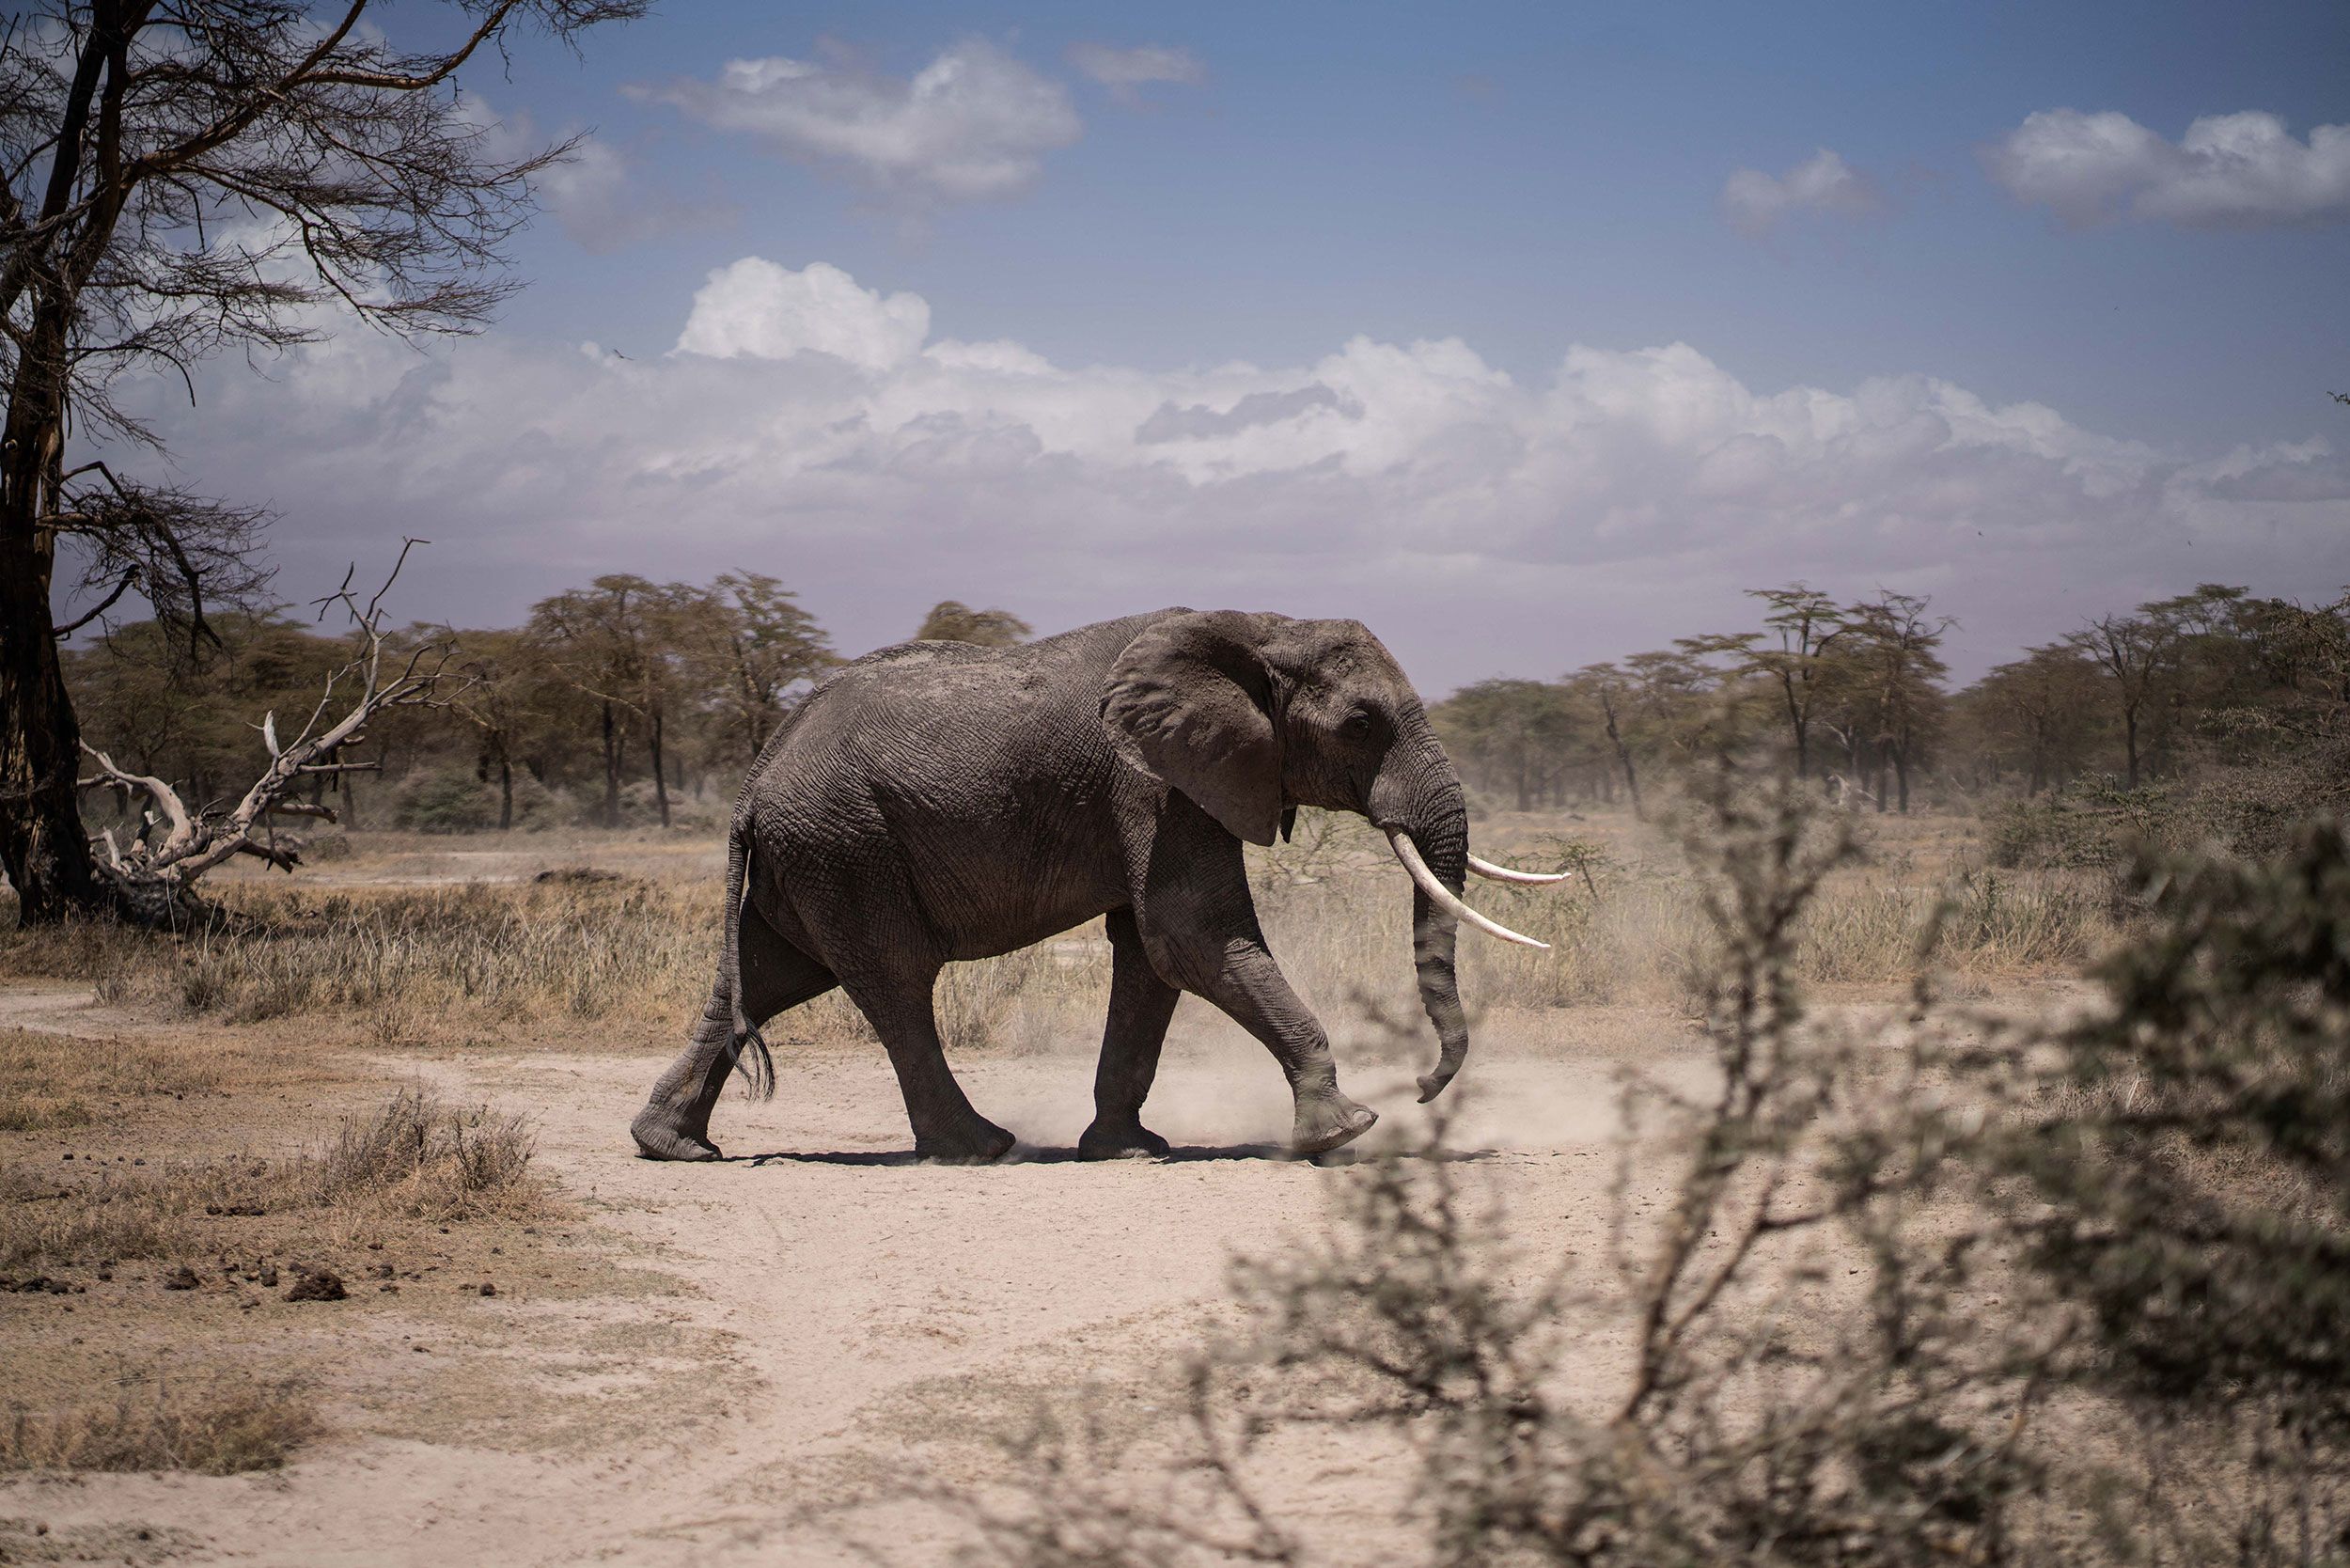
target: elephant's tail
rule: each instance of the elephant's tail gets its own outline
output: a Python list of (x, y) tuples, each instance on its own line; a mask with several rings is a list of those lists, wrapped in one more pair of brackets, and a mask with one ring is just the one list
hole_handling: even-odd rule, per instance
[(770, 1099), (775, 1091), (771, 1052), (757, 1025), (748, 1018), (744, 1004), (740, 930), (747, 897), (752, 839), (745, 823), (738, 816), (730, 825), (727, 878), (727, 898), (722, 963), (731, 1011), (730, 1047), (735, 1054), (735, 1069), (743, 1074), (753, 1097)]

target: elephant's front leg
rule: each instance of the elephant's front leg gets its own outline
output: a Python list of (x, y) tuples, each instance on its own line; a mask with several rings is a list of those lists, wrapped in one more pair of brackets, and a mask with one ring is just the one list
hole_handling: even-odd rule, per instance
[(1176, 946), (1188, 949), (1185, 986), (1211, 1000), (1267, 1047), (1282, 1069), (1293, 1095), (1292, 1146), (1299, 1153), (1318, 1153), (1340, 1147), (1365, 1133), (1377, 1121), (1377, 1114), (1340, 1092), (1325, 1030), (1290, 986), (1250, 918), (1244, 929), (1217, 935), (1214, 928), (1187, 932)]
[(1323, 1027), (1290, 986), (1275, 960), (1260, 941), (1228, 946), (1225, 961), (1205, 995), (1271, 1050), (1288, 1080), (1294, 1099), (1292, 1147), (1300, 1153), (1314, 1154), (1340, 1147), (1366, 1132), (1377, 1120), (1376, 1113), (1347, 1097), (1338, 1087), (1335, 1062)]
[(1096, 1116), (1078, 1142), (1081, 1156), (1090, 1159), (1163, 1155), (1168, 1151), (1167, 1140), (1141, 1125), (1139, 1112), (1153, 1081), (1166, 1031), (1181, 993), (1154, 971), (1140, 938), (1132, 911), (1121, 907), (1104, 917), (1113, 963), (1110, 998), (1095, 1087)]

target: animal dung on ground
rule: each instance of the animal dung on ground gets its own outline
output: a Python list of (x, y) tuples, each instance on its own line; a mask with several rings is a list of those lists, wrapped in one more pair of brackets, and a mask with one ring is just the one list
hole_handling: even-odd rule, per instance
[(337, 1301), (346, 1299), (347, 1294), (344, 1283), (338, 1276), (326, 1269), (303, 1274), (286, 1293), (285, 1299), (289, 1301)]

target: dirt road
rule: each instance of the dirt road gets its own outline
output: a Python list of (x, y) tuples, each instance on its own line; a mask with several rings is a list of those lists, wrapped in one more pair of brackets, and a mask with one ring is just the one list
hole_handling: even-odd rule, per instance
[[(524, 1288), (480, 1304), (504, 1331), (421, 1356), (396, 1336), (354, 1336), (347, 1350), (359, 1416), (373, 1397), (424, 1401), (411, 1437), (351, 1436), (355, 1419), (279, 1473), (228, 1478), (102, 1475), (0, 1482), (0, 1514), (47, 1523), (53, 1542), (136, 1559), (274, 1563), (793, 1563), (848, 1560), (841, 1543), (803, 1515), (885, 1491), (915, 1471), (969, 1480), (989, 1474), (992, 1435), (1015, 1432), (1039, 1399), (1069, 1401), (1081, 1388), (1146, 1424), (1171, 1366), (1218, 1317), (1228, 1260), (1314, 1229), (1333, 1188), (1362, 1172), (1283, 1158), (1287, 1094), (1261, 1051), (1188, 1002), (1146, 1117), (1179, 1148), (1166, 1162), (1081, 1165), (1070, 1152), (1089, 1113), (1090, 1050), (958, 1062), (973, 1102), (1025, 1140), (1014, 1161), (982, 1169), (915, 1166), (895, 1085), (879, 1051), (812, 1058), (780, 1052), (773, 1102), (725, 1101), (714, 1132), (734, 1160), (697, 1168), (632, 1159), (623, 1129), (658, 1063), (645, 1058), (545, 1052), (386, 1064), (535, 1118), (540, 1160), (583, 1205), (580, 1237), (650, 1273), (650, 1286), (593, 1300), (538, 1301)], [(1664, 1019), (1625, 1014), (1582, 1043), (1489, 1037), (1461, 1083), (1453, 1138), (1507, 1203), (1519, 1239), (1540, 1252), (1601, 1242), (1613, 1159), (1615, 1074), (1628, 1057), (1693, 1083), (1700, 1071), (1690, 1040)], [(1386, 1118), (1366, 1143), (1407, 1137), (1418, 1121), (1408, 1063), (1347, 1060), (1348, 1089)], [(936, 1518), (915, 1511), (888, 1526), (901, 1560), (943, 1560)], [(54, 997), (16, 1021), (70, 1030)]]

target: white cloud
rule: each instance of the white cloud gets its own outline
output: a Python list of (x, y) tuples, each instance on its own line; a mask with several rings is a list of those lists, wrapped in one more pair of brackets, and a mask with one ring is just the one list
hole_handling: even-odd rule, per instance
[(715, 129), (749, 134), (793, 161), (845, 169), (885, 192), (907, 197), (965, 201), (1003, 197), (1026, 190), (1039, 175), (1042, 154), (1076, 142), (1083, 128), (1064, 88), (984, 40), (969, 40), (948, 49), (909, 79), (893, 78), (839, 62), (828, 65), (780, 56), (728, 61), (714, 83), (690, 79), (627, 89), (634, 97), (666, 103)]
[(678, 352), (722, 358), (743, 356), (782, 360), (808, 351), (828, 354), (870, 371), (886, 371), (918, 352), (929, 335), (929, 306), (919, 295), (902, 291), (886, 296), (860, 288), (845, 271), (819, 261), (796, 273), (759, 257), (748, 257), (713, 272), (696, 296), (677, 346)]
[(1540, 674), (1751, 619), (1739, 588), (1801, 577), (1853, 596), (1885, 586), (1933, 593), (1996, 658), (2106, 609), (2213, 579), (2302, 594), (2350, 581), (2350, 465), (2321, 441), (2243, 448), (2209, 462), (2087, 431), (2040, 403), (1998, 404), (1931, 376), (1873, 378), (1849, 389), (1752, 389), (1690, 346), (1572, 350), (1545, 375), (1521, 383), (1455, 338), (1395, 344), (1361, 336), (1306, 364), (1158, 369), (1058, 366), (1018, 343), (932, 340), (923, 299), (866, 289), (838, 268), (744, 259), (713, 274), (696, 296), (676, 353), (648, 361), (490, 337), (416, 353), (364, 333), (293, 352), (271, 382), (216, 367), (193, 415), (159, 381), (153, 405), (190, 483), (280, 508), (276, 544), (290, 587), (339, 579), (344, 560), (411, 532), (438, 541), (403, 581), (400, 613), (481, 623), (515, 619), (531, 600), (607, 570), (694, 578), (741, 565), (784, 576), (852, 651), (909, 634), (923, 606), (944, 596), (1007, 604), (1042, 626), (1062, 626), (1174, 602), (1363, 616), (1433, 689), (1499, 671)]
[(2022, 202), (2051, 207), (2067, 224), (2084, 225), (2123, 217), (2197, 227), (2254, 227), (2350, 219), (2350, 125), (2318, 126), (2306, 142), (2295, 139), (2277, 115), (2258, 111), (2203, 117), (2193, 122), (2176, 146), (2120, 112), (2037, 111), (1984, 153), (1991, 177)]
[(1071, 65), (1126, 102), (1136, 101), (1140, 87), (1154, 84), (1198, 86), (1207, 79), (1204, 65), (1187, 49), (1149, 44), (1125, 49), (1088, 40), (1072, 44), (1065, 53)]
[(1739, 169), (1727, 180), (1720, 196), (1724, 218), (1742, 232), (1757, 238), (1769, 234), (1783, 219), (1808, 211), (1857, 216), (1880, 210), (1884, 204), (1873, 181), (1833, 150), (1820, 148), (1812, 157), (1776, 177), (1756, 169)]

